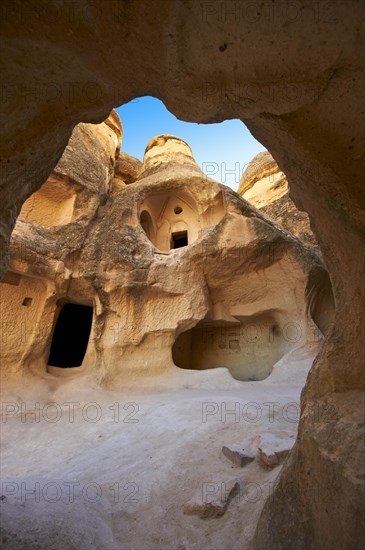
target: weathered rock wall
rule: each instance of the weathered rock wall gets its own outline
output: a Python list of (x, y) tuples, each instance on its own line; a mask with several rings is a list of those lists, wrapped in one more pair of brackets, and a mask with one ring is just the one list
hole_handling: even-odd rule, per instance
[(257, 154), (248, 165), (241, 179), (238, 192), (245, 199), (301, 240), (305, 245), (320, 254), (318, 244), (311, 230), (309, 218), (307, 213), (298, 210), (289, 195), (288, 182), (286, 177), (274, 160), (268, 151)]
[[(25, 199), (45, 181), (59, 159), (77, 122), (102, 122), (112, 107), (143, 95), (156, 95), (178, 118), (198, 122), (215, 122), (230, 118), (241, 118), (256, 138), (266, 146), (287, 176), (295, 205), (307, 212), (331, 277), (336, 305), (336, 319), (331, 333), (313, 367), (302, 396), (302, 413), (296, 450), (281, 477), (281, 487), (291, 487), (291, 503), (279, 490), (265, 509), (255, 544), (257, 548), (362, 548), (363, 485), (359, 473), (362, 469), (362, 419), (364, 312), (364, 188), (361, 180), (364, 173), (364, 3), (360, 0), (317, 2), (298, 0), (293, 3), (237, 3), (235, 10), (227, 9), (227, 3), (116, 2), (112, 1), (48, 3), (46, 9), (35, 0), (2, 3), (1, 34), (7, 45), (3, 48), (4, 114), (1, 126), (2, 153), (1, 216), (2, 264), (5, 271), (8, 259), (7, 247), (15, 220)], [(314, 406), (332, 406), (337, 415), (330, 424), (322, 415), (316, 423), (307, 411)], [(324, 494), (335, 487), (330, 507), (324, 501)], [(321, 498), (313, 498), (317, 490)]]
[[(26, 201), (12, 235), (10, 268), (1, 287), (1, 307), (6, 314), (7, 338), (1, 354), (3, 386), (32, 385), (42, 380), (51, 387), (68, 375), (75, 379), (82, 376), (85, 384), (113, 387), (140, 386), (144, 377), (171, 375), (182, 385), (189, 374), (175, 368), (199, 370), (226, 367), (237, 380), (260, 380), (268, 377), (277, 361), (296, 348), (306, 348), (321, 339), (321, 333), (310, 318), (315, 306), (329, 323), (332, 317), (314, 293), (310, 294), (313, 308), (307, 308), (307, 289), (313, 270), (326, 273), (319, 258), (305, 249), (300, 242), (261, 215), (227, 188), (207, 178), (196, 164), (190, 148), (183, 140), (171, 135), (157, 136), (148, 143), (139, 178), (131, 185), (115, 185), (115, 174), (121, 168), (113, 161), (118, 153), (118, 145), (106, 122), (99, 125), (77, 125), (60, 161), (46, 183)], [(77, 347), (68, 328), (72, 317), (59, 329), (60, 351), (54, 353), (58, 321), (65, 313), (63, 306), (77, 303), (76, 308), (88, 306), (92, 317), (91, 336), (85, 346), (86, 354), (74, 359), (70, 350), (64, 358), (62, 349)], [(64, 213), (62, 199), (54, 202), (49, 221), (51, 191), (53, 187), (58, 191), (64, 187), (79, 207), (69, 211), (69, 217), (59, 224), (59, 212)], [(81, 318), (73, 329), (80, 340), (85, 324)], [(80, 210), (80, 197), (91, 195)], [(91, 146), (85, 148), (85, 131)], [(98, 167), (96, 171), (87, 171), (87, 165)], [(77, 177), (70, 176), (74, 166)], [(9, 323), (14, 314), (17, 321)]]

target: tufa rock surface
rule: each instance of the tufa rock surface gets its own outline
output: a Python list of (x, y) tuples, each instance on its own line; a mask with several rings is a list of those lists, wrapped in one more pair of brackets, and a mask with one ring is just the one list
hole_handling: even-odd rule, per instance
[[(119, 189), (112, 187), (119, 145), (114, 131), (105, 122), (99, 125), (83, 125), (76, 127), (63, 156), (49, 179), (24, 205), (12, 236), (10, 268), (2, 286), (1, 300), (6, 323), (16, 316), (20, 323), (6, 334), (7, 342), (2, 351), (3, 384), (27, 384), (34, 376), (51, 384), (55, 377), (83, 377), (84, 384), (117, 388), (146, 383), (152, 376), (161, 381), (174, 376), (180, 386), (191, 371), (225, 367), (236, 380), (260, 380), (269, 376), (275, 364), (288, 353), (317, 341), (322, 336), (309, 311), (326, 320), (331, 310), (324, 299), (318, 306), (315, 292), (311, 292), (312, 308), (307, 308), (306, 291), (312, 270), (324, 271), (321, 260), (292, 236), (262, 215), (228, 188), (206, 177), (197, 165), (187, 143), (174, 136), (157, 136), (147, 145), (142, 172), (134, 183)], [(69, 304), (89, 308), (92, 321), (89, 341), (79, 362), (55, 364), (53, 351), (54, 333)], [(99, 157), (99, 172), (90, 173), (85, 168)], [(64, 345), (72, 350), (72, 338), (78, 338), (76, 325)], [(86, 172), (84, 186), (81, 181), (84, 167)]]
[(114, 173), (114, 177), (117, 182), (127, 184), (127, 185), (133, 183), (139, 176), (143, 167), (143, 163), (138, 159), (122, 151), (117, 159)]
[[(298, 0), (289, 17), (286, 3), (239, 4), (238, 11), (226, 10), (224, 3), (200, 4), (192, 0), (182, 3), (156, 2), (116, 3), (112, 0), (87, 0), (75, 8), (68, 3), (51, 3), (42, 11), (37, 0), (7, 2), (1, 19), (4, 94), (1, 134), (1, 207), (0, 240), (2, 273), (8, 269), (10, 237), (23, 202), (48, 179), (63, 152), (77, 122), (103, 122), (113, 107), (145, 95), (159, 97), (177, 118), (207, 124), (233, 118), (243, 119), (252, 133), (272, 154), (288, 178), (291, 198), (299, 209), (307, 212), (333, 286), (336, 317), (303, 391), (298, 441), (282, 471), (278, 488), (265, 508), (255, 541), (255, 548), (364, 547), (364, 516), (362, 512), (364, 495), (362, 434), (363, 430), (364, 382), (363, 374), (365, 193), (362, 179), (364, 172), (364, 73), (365, 61), (364, 2), (356, 0), (316, 3)], [(315, 424), (307, 410), (333, 408), (339, 413), (331, 425), (320, 418)], [(331, 488), (331, 507), (324, 501)], [(288, 486), (292, 497), (288, 506)], [(316, 490), (322, 498), (313, 499)]]
[(307, 213), (299, 211), (293, 202), (290, 198), (287, 178), (268, 151), (264, 151), (256, 155), (249, 164), (243, 175), (238, 189), (238, 193), (249, 202), (302, 241), (304, 245), (310, 248), (320, 254), (318, 243), (311, 230), (309, 218)]

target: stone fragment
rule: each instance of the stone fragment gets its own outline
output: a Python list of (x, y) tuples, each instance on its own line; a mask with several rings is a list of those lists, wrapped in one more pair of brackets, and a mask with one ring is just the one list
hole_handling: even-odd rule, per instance
[(251, 453), (245, 452), (244, 448), (238, 445), (231, 444), (233, 445), (226, 445), (222, 447), (222, 451), (223, 455), (227, 458), (236, 466), (241, 468), (255, 460), (255, 455)]
[(276, 466), (280, 464), (288, 455), (294, 443), (294, 439), (284, 438), (286, 439), (279, 438), (270, 434), (266, 434), (260, 437), (259, 452), (259, 457), (260, 461), (263, 465), (271, 468)]
[(280, 463), (279, 462), (278, 458), (275, 452), (266, 452), (260, 448), (259, 449), (259, 456), (261, 463), (265, 465), (265, 466), (272, 467), (276, 466)]
[(226, 511), (231, 500), (240, 493), (240, 484), (238, 480), (234, 479), (225, 482), (217, 483), (203, 483), (201, 488), (183, 507), (184, 514), (189, 515), (196, 515), (203, 519), (221, 517)]

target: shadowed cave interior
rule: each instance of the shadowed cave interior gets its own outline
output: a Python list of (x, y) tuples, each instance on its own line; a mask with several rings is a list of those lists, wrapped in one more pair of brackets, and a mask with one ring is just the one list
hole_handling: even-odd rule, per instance
[(56, 322), (52, 338), (51, 347), (48, 361), (48, 365), (63, 368), (71, 368), (81, 366), (85, 355), (90, 335), (93, 313), (93, 307), (71, 303), (67, 303), (62, 306)]
[(172, 348), (173, 360), (178, 367), (185, 369), (202, 370), (216, 368), (228, 368), (233, 378), (243, 381), (252, 381), (266, 379), (272, 371), (273, 366), (288, 350), (288, 341), (283, 337), (277, 321), (269, 315), (237, 320), (236, 324), (224, 322), (202, 322), (193, 328), (182, 333), (178, 336)]

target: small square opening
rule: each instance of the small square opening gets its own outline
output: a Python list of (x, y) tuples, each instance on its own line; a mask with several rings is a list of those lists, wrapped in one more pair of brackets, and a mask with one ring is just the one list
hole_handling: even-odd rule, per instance
[(188, 232), (186, 231), (180, 231), (182, 232), (178, 232), (172, 233), (172, 244), (171, 248), (175, 249), (183, 247), (188, 246)]
[(29, 307), (31, 306), (32, 302), (32, 298), (30, 297), (25, 297), (22, 303), (22, 306)]

